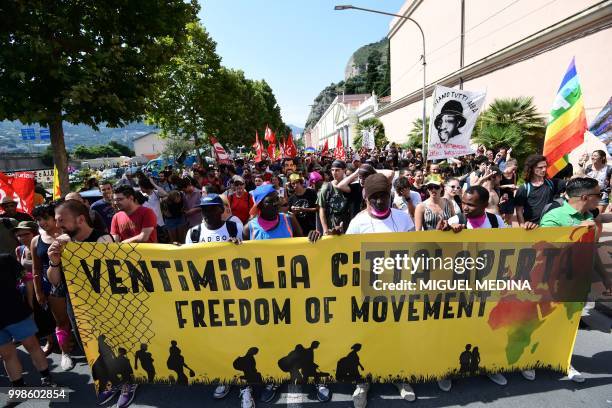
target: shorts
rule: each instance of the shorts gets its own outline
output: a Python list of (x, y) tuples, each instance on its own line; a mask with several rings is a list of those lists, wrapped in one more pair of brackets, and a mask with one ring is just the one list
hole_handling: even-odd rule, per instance
[(0, 330), (0, 345), (4, 345), (10, 343), (14, 340), (15, 341), (22, 341), (36, 334), (38, 330), (33, 318), (33, 315), (31, 315), (25, 319), (21, 321), (7, 326)]
[(62, 298), (66, 298), (68, 294), (66, 284), (63, 282), (56, 286), (52, 286), (50, 294), (52, 296)]
[(186, 219), (183, 217), (177, 217), (175, 218), (169, 218), (165, 219), (165, 224), (166, 228), (171, 229), (176, 229), (186, 225), (187, 223)]

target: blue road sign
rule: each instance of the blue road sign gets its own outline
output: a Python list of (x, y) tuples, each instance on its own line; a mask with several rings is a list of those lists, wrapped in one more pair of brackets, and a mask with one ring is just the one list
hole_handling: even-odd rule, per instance
[(50, 138), (50, 130), (48, 129), (41, 128), (39, 131), (40, 136), (40, 140), (49, 140)]
[(21, 131), (22, 140), (26, 141), (27, 140), (35, 140), (36, 138), (35, 129), (33, 128), (22, 128)]

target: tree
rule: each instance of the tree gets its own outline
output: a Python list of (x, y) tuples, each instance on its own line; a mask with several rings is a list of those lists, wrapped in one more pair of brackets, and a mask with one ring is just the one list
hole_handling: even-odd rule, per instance
[(489, 148), (497, 149), (502, 147), (513, 148), (512, 156), (521, 160), (535, 151), (541, 151), (546, 127), (544, 119), (538, 114), (531, 97), (520, 97), (516, 98), (495, 99), (492, 103), (480, 116), (471, 138), (474, 143), (482, 144)]
[(182, 136), (171, 135), (167, 135), (167, 139), (162, 155), (166, 157), (169, 157), (175, 160), (183, 153), (188, 153), (194, 150), (194, 146), (193, 141), (187, 140)]
[(196, 19), (199, 8), (195, 0), (190, 3), (180, 0), (163, 0), (108, 2), (69, 0), (47, 0), (35, 2), (3, 2), (0, 18), (0, 120), (19, 120), (23, 123), (37, 123), (50, 129), (54, 161), (59, 171), (60, 187), (63, 195), (69, 190), (67, 171), (67, 157), (64, 140), (63, 121), (86, 124), (97, 130), (97, 125), (104, 122), (111, 127), (122, 127), (128, 122), (140, 120), (145, 110), (145, 101), (154, 84), (154, 75), (159, 66), (167, 62), (181, 47), (186, 35), (186, 24)]
[(194, 22), (187, 25), (187, 36), (185, 44), (180, 53), (171, 58), (158, 72), (156, 76), (156, 87), (150, 98), (147, 111), (148, 119), (161, 129), (161, 136), (165, 138), (172, 134), (173, 141), (178, 138), (195, 141), (195, 147), (200, 147), (204, 133), (211, 131), (211, 118), (215, 112), (219, 93), (218, 80), (221, 59), (216, 53), (216, 44), (208, 34), (202, 25)]
[(118, 151), (120, 156), (126, 156), (131, 157), (135, 156), (135, 151), (129, 148), (129, 146), (124, 145), (116, 141), (110, 141), (109, 146)]
[[(408, 140), (406, 144), (409, 148), (418, 148), (422, 149), (422, 137), (423, 133), (422, 122), (423, 124), (422, 118), (418, 118), (412, 122), (412, 128), (408, 134)], [(429, 117), (426, 117), (426, 143), (427, 143), (429, 136), (430, 121)]]
[(126, 146), (112, 140), (108, 145), (97, 145), (91, 146), (79, 145), (75, 148), (73, 153), (76, 158), (83, 159), (91, 159), (101, 157), (134, 156), (134, 152)]
[(357, 134), (353, 140), (353, 144), (355, 149), (360, 149), (362, 146), (362, 130), (374, 130), (374, 143), (377, 148), (383, 148), (388, 142), (388, 141), (385, 135), (385, 131), (384, 126), (381, 121), (377, 118), (370, 118), (362, 121), (357, 124), (355, 128)]

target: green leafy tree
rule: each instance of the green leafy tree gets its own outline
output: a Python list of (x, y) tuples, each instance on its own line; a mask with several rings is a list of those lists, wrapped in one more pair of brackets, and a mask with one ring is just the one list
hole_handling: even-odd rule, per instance
[[(418, 118), (412, 122), (412, 127), (408, 135), (408, 140), (405, 146), (409, 148), (418, 148), (422, 149), (422, 130), (423, 132), (422, 123), (423, 123), (422, 118)], [(429, 135), (430, 121), (429, 117), (426, 117), (426, 142), (428, 141)]]
[(162, 155), (170, 158), (175, 159), (183, 153), (191, 153), (194, 149), (194, 145), (193, 141), (187, 140), (182, 136), (168, 135), (166, 139), (166, 143), (163, 152), (162, 150)]
[(121, 156), (126, 156), (131, 157), (135, 156), (135, 151), (129, 148), (129, 146), (124, 145), (116, 141), (110, 141), (109, 146), (113, 148), (118, 151)]
[(37, 123), (50, 129), (54, 161), (59, 171), (60, 186), (63, 194), (69, 191), (67, 172), (67, 155), (64, 140), (63, 121), (86, 124), (97, 130), (97, 125), (104, 122), (111, 127), (120, 127), (129, 122), (140, 120), (145, 110), (145, 101), (153, 86), (155, 72), (180, 49), (186, 34), (186, 24), (196, 19), (199, 8), (196, 1), (164, 0), (106, 2), (71, 0), (46, 0), (33, 2), (10, 1), (2, 3), (0, 15), (0, 120), (19, 120), (23, 123)]
[(492, 103), (480, 116), (476, 124), (472, 137), (472, 142), (484, 145), (488, 148), (496, 149), (504, 147), (513, 149), (512, 156), (521, 161), (528, 155), (536, 151), (541, 151), (545, 132), (545, 120), (539, 115), (531, 97), (495, 99)]
[(185, 44), (180, 53), (171, 58), (157, 73), (155, 91), (151, 96), (147, 111), (149, 121), (156, 124), (161, 130), (161, 137), (172, 135), (173, 140), (179, 139), (195, 141), (195, 147), (200, 147), (205, 141), (204, 136), (214, 125), (213, 121), (219, 92), (218, 81), (221, 59), (216, 53), (216, 44), (205, 30), (203, 26), (195, 22), (187, 24), (187, 38)]
[(377, 148), (382, 148), (389, 142), (385, 135), (385, 131), (384, 126), (381, 121), (377, 118), (370, 118), (362, 121), (357, 124), (355, 128), (356, 132), (356, 135), (353, 141), (353, 145), (355, 149), (359, 149), (363, 146), (362, 133), (360, 133), (364, 130), (374, 130), (374, 143)]

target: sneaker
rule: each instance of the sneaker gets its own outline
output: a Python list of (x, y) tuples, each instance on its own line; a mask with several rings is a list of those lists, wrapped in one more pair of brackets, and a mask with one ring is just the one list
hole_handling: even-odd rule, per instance
[(252, 396), (252, 390), (250, 386), (241, 389), (240, 392), (241, 408), (255, 408), (255, 402)]
[(58, 384), (53, 381), (50, 375), (46, 377), (42, 377), (41, 380), (41, 387), (51, 387), (55, 388), (58, 387)]
[(361, 384), (357, 384), (354, 392), (352, 396), (353, 402), (355, 408), (365, 408), (367, 404), (367, 395), (370, 385), (369, 383), (363, 383)]
[(579, 371), (578, 371), (570, 365), (567, 376), (568, 376), (568, 378), (574, 382), (579, 383), (581, 383), (585, 381), (585, 379)]
[(436, 381), (438, 385), (439, 389), (445, 392), (449, 392), (451, 390), (452, 386), (452, 380), (447, 378)]
[(74, 368), (74, 362), (70, 355), (66, 353), (62, 353), (61, 360), (60, 364), (62, 369), (65, 371), (68, 371)]
[(261, 393), (260, 400), (261, 401), (267, 403), (271, 402), (275, 397), (276, 396), (276, 392), (279, 386), (280, 385), (274, 384), (267, 384)]
[(120, 388), (118, 387), (108, 387), (108, 388), (99, 392), (97, 396), (97, 401), (98, 405), (104, 405), (106, 404), (114, 398), (120, 390)]
[(134, 399), (136, 390), (138, 386), (137, 384), (128, 384), (130, 383), (122, 385), (121, 392), (116, 407), (119, 408), (125, 408), (129, 406)]
[(522, 376), (526, 379), (530, 381), (531, 381), (535, 380), (536, 376), (535, 370), (523, 370), (525, 371), (521, 371)]
[(230, 391), (231, 387), (231, 385), (222, 384), (218, 384), (214, 391), (213, 397), (216, 399), (221, 399), (228, 395)]
[(326, 402), (330, 401), (331, 397), (331, 393), (329, 389), (326, 385), (320, 384), (316, 386), (317, 399), (321, 402)]
[(488, 374), (487, 377), (492, 381), (498, 385), (503, 386), (504, 386), (507, 384), (507, 380), (504, 375), (500, 374), (501, 373), (498, 373), (494, 374)]
[(411, 402), (416, 400), (416, 395), (413, 389), (410, 384), (406, 383), (394, 383), (394, 384), (398, 390), (401, 398), (404, 400)]

